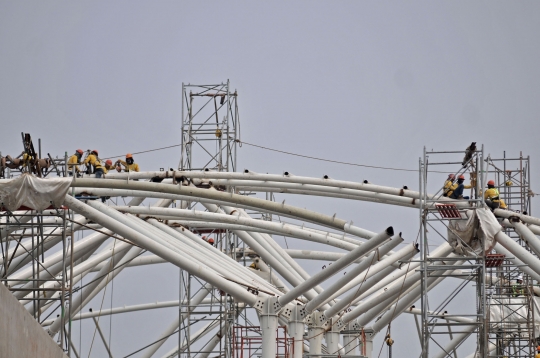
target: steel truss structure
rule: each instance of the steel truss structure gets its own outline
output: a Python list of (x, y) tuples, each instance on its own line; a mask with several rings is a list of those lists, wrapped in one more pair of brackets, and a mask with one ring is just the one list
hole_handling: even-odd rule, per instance
[[(381, 334), (390, 349), (410, 342), (393, 342), (390, 324), (404, 312), (422, 317), (419, 327), (423, 357), (455, 357), (462, 354), (463, 342), (472, 342), (476, 348), (472, 354), (477, 357), (526, 357), (537, 344), (538, 315), (535, 296), (539, 294), (540, 268), (540, 219), (530, 216), (530, 203), (519, 212), (497, 209), (486, 214), (502, 227), (494, 236), (496, 253), (478, 252), (464, 244), (464, 253), (447, 243), (449, 228), (459, 218), (485, 208), (481, 193), (489, 173), (482, 147), (452, 152), (425, 152), (420, 161), (419, 190), (381, 186), (371, 183), (283, 174), (261, 174), (250, 171), (237, 172), (233, 146), (234, 134), (221, 125), (221, 137), (214, 135), (210, 163), (193, 169), (195, 143), (185, 144), (182, 170), (110, 173), (100, 180), (91, 175), (70, 178), (63, 206), (39, 211), (23, 207), (11, 211), (1, 208), (0, 228), (2, 249), (1, 280), (71, 357), (87, 356), (69, 336), (73, 321), (93, 319), (98, 343), (109, 356), (172, 357), (318, 357), (374, 357), (374, 338)], [(406, 242), (391, 225), (373, 232), (336, 215), (328, 215), (274, 200), (274, 193), (374, 202), (420, 211), (420, 239)], [(93, 299), (103, 297), (106, 289), (125, 269), (158, 264), (174, 265), (180, 271), (178, 299), (85, 311)], [(148, 334), (148, 340), (119, 353), (117, 344), (110, 346), (99, 317), (157, 309), (174, 306), (179, 312), (156, 335), (154, 327)], [(458, 174), (466, 172), (477, 180), (466, 201), (442, 197), (442, 183), (432, 183), (431, 169), (452, 166)], [(278, 244), (276, 235), (306, 242), (306, 250), (293, 250)], [(307, 271), (297, 260), (324, 260), (323, 269)], [(456, 307), (454, 303), (468, 291), (476, 298)], [(219, 110), (220, 97), (213, 95), (219, 87), (205, 92)], [(0, 188), (16, 183), (16, 177), (0, 181)], [(130, 198), (123, 206), (109, 199)], [(332, 246), (332, 250), (315, 250), (314, 245)], [(525, 276), (522, 284), (516, 285), (517, 274)], [(434, 286), (446, 294), (433, 295)], [(189, 107), (194, 117), (195, 98)], [(216, 152), (226, 153), (221, 162)], [(81, 240), (70, 239), (81, 232)], [(527, 186), (516, 182), (512, 188)], [(224, 138), (232, 138), (228, 144), (223, 143)]]

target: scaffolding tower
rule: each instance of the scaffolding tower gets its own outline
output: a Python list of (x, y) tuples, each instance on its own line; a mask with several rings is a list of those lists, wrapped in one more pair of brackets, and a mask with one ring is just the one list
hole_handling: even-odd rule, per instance
[[(73, 214), (64, 206), (57, 207), (52, 204), (43, 211), (23, 206), (11, 211), (0, 201), (0, 252), (1, 256), (0, 281), (4, 284), (35, 319), (40, 323), (56, 313), (62, 318), (62, 328), (59, 335), (59, 345), (70, 357), (73, 346), (71, 338), (72, 325), (70, 320), (73, 289), (73, 247), (72, 226), (67, 223), (73, 219)], [(38, 140), (38, 151), (35, 150), (29, 133), (21, 133), (24, 150), (17, 158), (1, 157), (0, 177), (14, 179), (26, 173), (40, 177), (54, 176), (65, 177), (67, 173), (66, 160), (67, 154), (61, 159), (53, 159), (49, 153), (47, 158), (42, 158), (41, 139)], [(61, 244), (61, 259), (58, 266), (61, 270), (52, 272), (44, 268), (45, 252), (59, 243)], [(24, 267), (32, 269), (29, 276), (22, 279), (13, 279), (7, 278), (11, 273)], [(54, 282), (53, 288), (44, 284)]]
[[(504, 257), (498, 259), (494, 257), (489, 264), (487, 286), (489, 310), (490, 314), (486, 332), (489, 350), (489, 357), (529, 357), (534, 356), (539, 332), (535, 326), (535, 316), (538, 316), (538, 304), (533, 291), (534, 282), (530, 276), (525, 274), (514, 264)], [(519, 157), (508, 157), (504, 151), (502, 158), (492, 158), (488, 156), (486, 160), (488, 177), (494, 180), (501, 197), (511, 211), (531, 215), (530, 162), (529, 156), (524, 157), (521, 151)], [(534, 255), (537, 256), (511, 225), (503, 225), (504, 232), (510, 237)], [(515, 284), (519, 276), (523, 279), (521, 284)]]
[[(450, 230), (449, 223), (453, 220), (461, 220), (467, 217), (465, 211), (483, 207), (484, 203), (480, 193), (484, 179), (482, 175), (483, 161), (483, 148), (477, 148), (473, 142), (465, 151), (427, 151), (424, 147), (424, 152), (419, 164), (419, 175), (421, 199), (420, 206), (420, 222), (421, 278), (421, 357), (426, 358), (430, 357), (430, 348), (446, 349), (448, 344), (445, 336), (450, 336), (450, 341), (476, 333), (478, 340), (478, 352), (484, 352), (483, 329), (486, 316), (486, 305), (484, 288), (485, 256), (467, 246), (463, 255), (446, 256), (443, 260), (429, 256), (429, 246), (437, 240), (447, 240), (446, 234), (441, 233), (442, 229)], [(441, 199), (444, 195), (444, 188), (441, 184), (434, 196), (427, 193), (434, 183), (430, 182), (430, 172), (450, 167), (448, 173), (453, 173), (456, 178), (461, 175), (469, 174), (472, 186), (468, 197), (464, 191), (463, 198), (467, 196), (468, 208), (464, 209)], [(475, 283), (476, 297), (475, 303), (469, 307), (463, 307), (464, 312), (452, 311), (452, 315), (458, 315), (465, 319), (461, 321), (452, 321), (446, 311), (451, 303), (466, 292), (471, 283)], [(429, 292), (439, 279), (458, 278), (455, 288), (446, 297), (437, 297)], [(448, 356), (453, 356), (459, 344), (447, 351)]]
[[(211, 85), (182, 84), (182, 121), (181, 156), (178, 169), (185, 171), (210, 170), (224, 172), (237, 171), (237, 149), (240, 127), (237, 91), (231, 92), (229, 81)], [(238, 319), (243, 317), (245, 325), (249, 322), (244, 309), (234, 302), (231, 297), (218, 290), (210, 291), (212, 302), (202, 310), (193, 311), (191, 300), (205, 285), (188, 272), (180, 270), (180, 302), (187, 301), (186, 305), (180, 305), (179, 314), (188, 318), (179, 321), (178, 334), (178, 350), (169, 356), (174, 357), (187, 357), (204, 352), (213, 355), (218, 355), (229, 358), (235, 354), (233, 338), (233, 327), (238, 326)], [(195, 226), (188, 228), (217, 247), (221, 251), (235, 259), (243, 259), (245, 266), (245, 247), (239, 248), (239, 240), (230, 230), (215, 228), (199, 228)], [(197, 347), (192, 336), (191, 328), (195, 323), (207, 320), (212, 321), (217, 319), (202, 317), (209, 312), (217, 314), (218, 328), (215, 347)], [(200, 187), (209, 188), (212, 184), (202, 181), (192, 181), (191, 184)], [(182, 208), (193, 208), (196, 204), (184, 201), (180, 204)], [(234, 187), (214, 187), (220, 191), (234, 192)]]
[[(420, 209), (421, 283), (421, 303), (422, 317), (420, 337), (423, 357), (431, 357), (430, 349), (443, 350), (444, 357), (457, 357), (456, 350), (468, 337), (476, 337), (476, 349), (475, 358), (494, 357), (532, 357), (538, 341), (534, 323), (535, 309), (538, 305), (533, 293), (533, 281), (531, 277), (521, 272), (519, 267), (503, 255), (487, 250), (474, 250), (466, 245), (463, 252), (455, 254), (442, 260), (429, 257), (429, 246), (436, 238), (448, 240), (442, 230), (454, 233), (451, 222), (466, 219), (467, 214), (486, 207), (482, 193), (488, 179), (494, 179), (502, 199), (507, 202), (509, 210), (530, 214), (531, 207), (530, 174), (529, 157), (507, 158), (505, 153), (501, 159), (484, 158), (483, 146), (479, 148), (473, 143), (464, 151), (425, 151), (419, 163), (421, 200)], [(468, 175), (472, 184), (467, 198), (457, 204), (442, 199), (445, 190), (441, 184), (430, 181), (433, 172), (440, 172), (441, 168), (454, 168), (447, 171), (456, 175)], [(455, 277), (458, 283), (448, 296), (443, 298), (430, 294), (430, 287), (436, 279)], [(510, 225), (503, 225), (503, 229), (507, 235), (529, 250), (527, 244)], [(446, 310), (453, 302), (468, 294), (470, 304), (453, 307), (450, 316)], [(428, 189), (439, 188), (435, 195), (428, 195)], [(523, 278), (522, 284), (515, 284), (519, 275)], [(461, 321), (452, 321), (452, 316), (461, 316)], [(470, 291), (474, 292), (474, 303), (470, 301)], [(479, 248), (485, 248), (485, 242), (479, 242)], [(466, 312), (456, 312), (461, 309)]]

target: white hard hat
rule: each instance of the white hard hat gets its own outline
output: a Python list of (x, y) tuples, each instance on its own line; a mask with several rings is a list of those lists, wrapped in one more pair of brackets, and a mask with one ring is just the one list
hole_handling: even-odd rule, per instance
[(523, 280), (523, 276), (522, 275), (518, 275), (517, 280), (521, 280), (522, 281)]

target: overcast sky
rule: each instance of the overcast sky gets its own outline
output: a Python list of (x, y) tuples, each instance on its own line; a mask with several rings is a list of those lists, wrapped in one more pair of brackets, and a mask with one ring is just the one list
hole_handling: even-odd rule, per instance
[[(540, 177), (540, 158), (536, 149), (540, 125), (540, 45), (540, 3), (533, 1), (454, 1), (450, 2), (344, 1), (201, 2), (171, 1), (64, 2), (58, 1), (1, 1), (0, 12), (0, 152), (18, 155), (22, 149), (20, 132), (30, 132), (34, 139), (42, 138), (44, 152), (60, 156), (78, 149), (98, 149), (102, 158), (180, 143), (181, 133), (181, 83), (207, 84), (230, 80), (233, 89), (238, 89), (242, 140), (259, 145), (317, 157), (371, 165), (416, 169), (423, 149), (463, 150), (472, 140), (484, 145), (491, 156), (532, 155), (532, 190), (540, 191), (536, 178)], [(246, 146), (238, 149), (239, 167), (259, 172), (280, 173), (286, 170), (298, 175), (323, 176), (359, 181), (365, 179), (384, 185), (418, 187), (418, 173), (366, 169), (301, 159)], [(412, 242), (418, 229), (418, 212), (363, 203), (288, 197), (289, 203), (339, 216), (369, 230), (379, 231), (392, 224)], [(144, 171), (177, 166), (180, 155), (179, 148), (134, 156)], [(115, 305), (177, 298), (175, 289), (154, 289), (151, 294), (143, 290), (140, 297), (115, 298)], [(129, 343), (118, 344), (120, 355), (130, 351)], [(445, 175), (433, 175), (434, 187)]]

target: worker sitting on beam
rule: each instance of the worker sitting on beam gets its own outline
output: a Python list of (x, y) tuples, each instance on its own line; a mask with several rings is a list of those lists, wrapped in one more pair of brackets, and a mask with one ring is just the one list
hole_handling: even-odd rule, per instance
[(504, 201), (500, 198), (498, 189), (494, 187), (495, 183), (494, 180), (489, 180), (487, 184), (488, 188), (485, 192), (484, 195), (485, 204), (493, 210), (497, 208), (506, 209), (507, 209), (507, 206)]
[(469, 199), (469, 196), (463, 196), (463, 193), (464, 189), (468, 189), (472, 188), (472, 185), (467, 185), (463, 184), (463, 183), (465, 179), (464, 175), (460, 175), (458, 178), (457, 183), (453, 185), (455, 187), (452, 193), (449, 197), (453, 199)]

